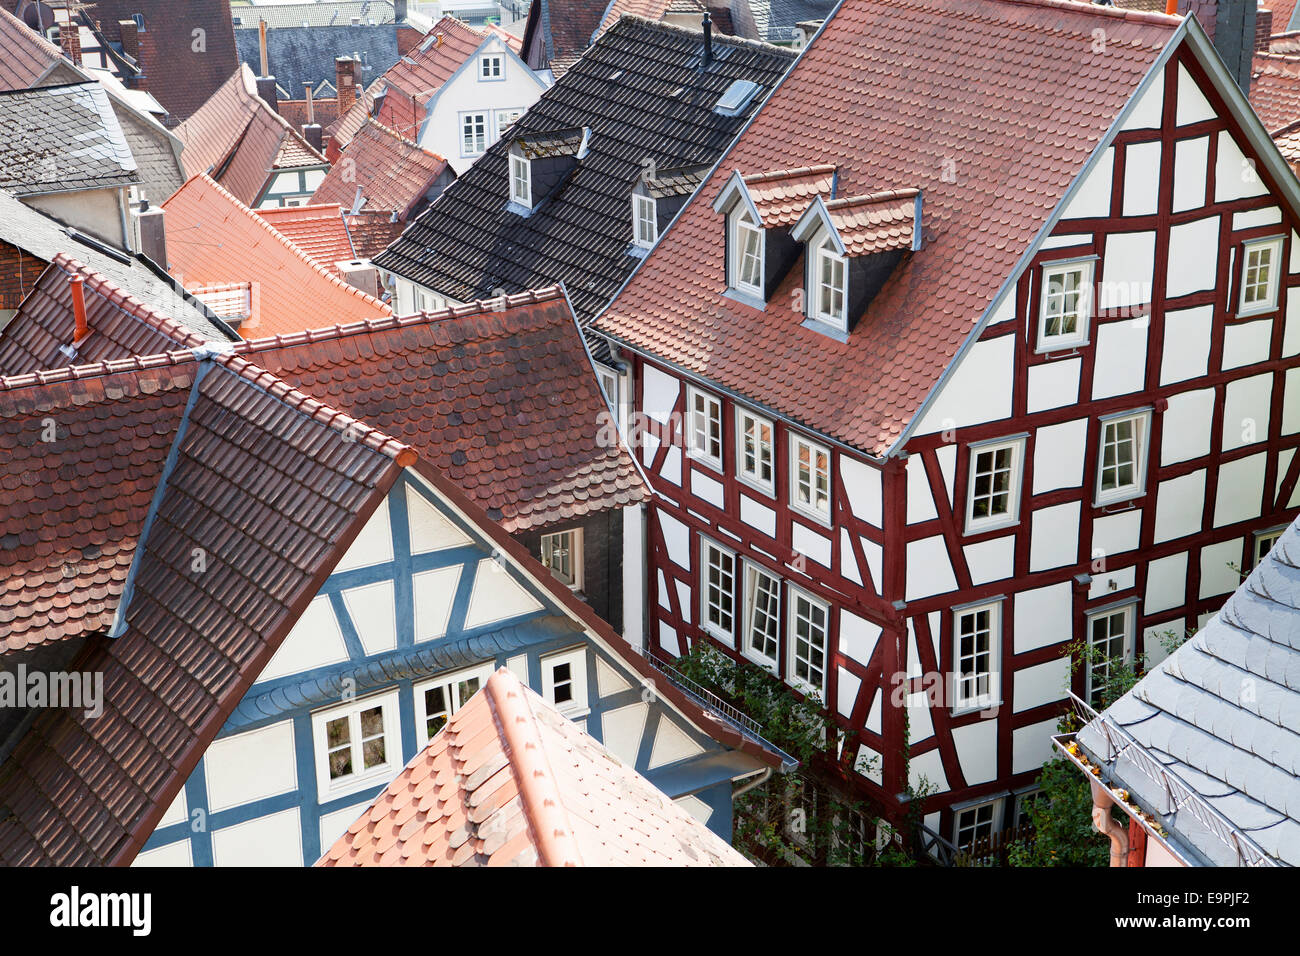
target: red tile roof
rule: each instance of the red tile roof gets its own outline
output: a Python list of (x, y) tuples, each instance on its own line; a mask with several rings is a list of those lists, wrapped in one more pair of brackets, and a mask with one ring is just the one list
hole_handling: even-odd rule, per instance
[(31, 29), (5, 9), (0, 8), (0, 90), (12, 90), (27, 89), (36, 85), (60, 63), (64, 61), (61, 50)]
[(363, 210), (359, 212), (346, 214), (345, 219), (354, 251), (358, 258), (372, 259), (399, 237), (405, 227), (405, 222), (394, 221), (391, 213), (384, 210)]
[(318, 187), (312, 198), (312, 203), (337, 203), (349, 209), (355, 208), (358, 188), (365, 208), (396, 211), (400, 220), (405, 221), (425, 203), (426, 196), (447, 170), (447, 162), (443, 157), (424, 149), (373, 119), (367, 119), (355, 134), (339, 159)]
[(598, 440), (607, 409), (570, 308), (561, 291), (553, 288), (448, 310), (239, 343), (236, 350), (292, 384), (407, 442), (512, 533), (640, 502), (649, 494), (626, 447)]
[[(63, 367), (74, 361), (84, 364), (202, 346), (206, 340), (160, 312), (132, 297), (105, 278), (62, 252), (56, 256), (0, 334), (0, 375), (17, 375)], [(81, 277), (89, 334), (76, 345), (72, 356), (60, 349), (72, 346), (76, 331), (71, 277)]]
[(850, 257), (859, 257), (887, 251), (911, 249), (916, 239), (917, 216), (916, 208), (919, 191), (915, 189), (898, 189), (862, 196), (832, 200), (823, 204), (832, 224)]
[(792, 170), (776, 170), (742, 176), (746, 189), (765, 228), (792, 226), (804, 212), (813, 198), (818, 195), (830, 199), (835, 177), (836, 167), (828, 163)]
[(1256, 53), (1253, 60), (1252, 79), (1249, 95), (1249, 101), (1270, 133), (1283, 129), (1300, 120), (1300, 56), (1275, 53)]
[(361, 321), (391, 315), (390, 307), (338, 279), (263, 219), (207, 176), (194, 177), (163, 205), (167, 215), (168, 249), (171, 271), (186, 287), (253, 281), (255, 302), (251, 319), (239, 328), (242, 336), (289, 334), (328, 325)]
[(1272, 34), (1277, 35), (1287, 32), (1291, 20), (1295, 12), (1296, 0), (1267, 0), (1259, 4), (1260, 9), (1270, 9), (1273, 15), (1272, 28)]
[(271, 208), (256, 210), (257, 214), (298, 247), (317, 263), (335, 275), (340, 275), (335, 263), (356, 258), (341, 208), (336, 202), (293, 207)]
[(319, 860), (317, 866), (749, 866), (748, 861), (711, 831), (502, 668), (475, 694)]
[(370, 85), (369, 92), (377, 97), (384, 92), (376, 117), (380, 122), (406, 136), (415, 136), (424, 117), (424, 107), (437, 91), (484, 41), (487, 35), (453, 17), (444, 16), (427, 35), (426, 41), (401, 60)]
[(371, 114), (374, 104), (374, 97), (368, 92), (358, 87), (356, 102), (347, 112), (326, 127), (325, 134), (329, 141), (327, 148), (327, 156), (331, 162), (336, 162), (339, 154), (350, 142), (352, 138)]
[[(790, 416), (808, 427), (875, 455), (887, 451), (905, 428), (992, 299), (1181, 23), (1179, 18), (1052, 0), (844, 0), (830, 20), (596, 326), (599, 330)], [(901, 261), (844, 344), (805, 327), (791, 296), (804, 271), (796, 262), (762, 311), (724, 297), (723, 220), (709, 205), (734, 169), (749, 174), (815, 163), (838, 166), (837, 195), (852, 196), (892, 187), (920, 187), (925, 195), (925, 247)], [(1104, 54), (1079, 41), (1103, 28), (1108, 38)], [(956, 163), (957, 176), (945, 176), (945, 157)]]

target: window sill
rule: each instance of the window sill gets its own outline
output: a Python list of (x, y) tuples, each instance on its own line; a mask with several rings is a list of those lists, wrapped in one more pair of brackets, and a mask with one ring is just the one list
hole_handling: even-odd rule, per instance
[(1018, 515), (1013, 518), (1000, 520), (991, 520), (986, 523), (975, 524), (968, 522), (963, 532), (963, 537), (968, 538), (977, 537), (986, 534), (1005, 530), (1017, 527), (1020, 523)]
[(849, 343), (849, 336), (846, 331), (828, 322), (810, 317), (801, 323), (801, 327), (817, 332), (843, 344)]
[(716, 473), (721, 477), (725, 477), (725, 472), (722, 460), (715, 460), (704, 457), (693, 451), (688, 450), (686, 457), (695, 465)]
[(737, 474), (736, 478), (739, 484), (749, 489), (759, 493), (769, 498), (775, 498), (775, 493), (774, 484), (766, 487), (756, 481), (741, 474)]
[(700, 631), (709, 637), (730, 648), (735, 648), (735, 639), (733, 635), (727, 634), (707, 623), (700, 625)]
[(793, 516), (801, 517), (811, 522), (815, 522), (823, 528), (828, 529), (834, 528), (830, 513), (822, 513), (807, 509), (805, 506), (790, 502), (788, 506)]
[(627, 250), (627, 255), (640, 259), (645, 259), (650, 253), (652, 246), (646, 246), (640, 245), (634, 241), (629, 246)]
[(1002, 700), (990, 699), (986, 701), (967, 702), (953, 708), (950, 712), (950, 717), (954, 718), (1002, 707)]
[(1280, 307), (1278, 303), (1274, 303), (1263, 307), (1255, 307), (1247, 309), (1241, 309), (1237, 310), (1233, 317), (1237, 319), (1254, 319), (1263, 317), (1277, 312)]
[(1075, 342), (1052, 344), (1045, 347), (1041, 346), (1037, 347), (1034, 354), (1042, 357), (1049, 362), (1079, 356), (1081, 349), (1085, 349), (1091, 345), (1090, 339), (1086, 338)]
[(722, 293), (723, 297), (751, 307), (764, 312), (766, 307), (766, 302), (762, 295), (744, 291), (733, 287), (728, 287)]
[(318, 802), (322, 804), (344, 797), (349, 796), (376, 786), (381, 787), (391, 780), (396, 773), (400, 772), (401, 766), (386, 766), (382, 769), (376, 768), (366, 772), (365, 776), (329, 785), (318, 793)]
[(1093, 509), (1107, 514), (1130, 511), (1137, 507), (1139, 499), (1145, 497), (1145, 491), (1139, 490), (1130, 494), (1106, 500), (1094, 500)]
[(766, 659), (742, 649), (741, 653), (743, 658), (750, 663), (761, 668), (774, 676), (778, 676), (779, 668), (776, 661)]
[(506, 212), (512, 214), (520, 216), (522, 218), (529, 218), (533, 213), (535, 209), (531, 206), (527, 206), (516, 200), (509, 200), (506, 206)]

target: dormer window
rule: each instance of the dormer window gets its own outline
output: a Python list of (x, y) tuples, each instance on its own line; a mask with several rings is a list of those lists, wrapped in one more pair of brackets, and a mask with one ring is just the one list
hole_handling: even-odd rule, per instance
[(632, 198), (633, 232), (633, 242), (637, 247), (647, 249), (653, 246), (658, 237), (658, 230), (656, 200), (650, 196), (634, 194)]
[(847, 331), (846, 307), (847, 277), (847, 260), (838, 254), (833, 243), (828, 238), (816, 248), (816, 268), (815, 301), (812, 309), (813, 317), (833, 325), (839, 329)]
[(510, 185), (510, 198), (512, 202), (517, 203), (528, 208), (532, 208), (531, 165), (528, 159), (521, 155), (511, 153), (509, 157)]
[(764, 233), (747, 210), (740, 210), (733, 216), (731, 276), (730, 283), (736, 290), (758, 297), (763, 297), (763, 273)]

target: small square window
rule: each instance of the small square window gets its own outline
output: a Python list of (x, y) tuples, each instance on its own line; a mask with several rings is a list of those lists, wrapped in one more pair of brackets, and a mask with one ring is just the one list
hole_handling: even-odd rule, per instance
[(541, 663), (543, 678), (543, 697), (565, 716), (575, 720), (584, 717), (590, 712), (587, 685), (586, 648), (576, 649), (543, 657)]
[(1015, 524), (1018, 519), (1023, 452), (1023, 440), (976, 445), (970, 449), (968, 486), (967, 533), (974, 533)]
[(498, 80), (503, 78), (504, 72), (504, 57), (500, 54), (485, 54), (479, 60), (480, 71), (479, 76), (481, 80)]
[(746, 562), (745, 566), (744, 607), (744, 639), (742, 650), (745, 655), (774, 673), (778, 670), (779, 648), (781, 579), (757, 566)]
[(722, 406), (719, 399), (705, 392), (690, 388), (687, 395), (688, 413), (686, 425), (688, 446), (692, 458), (720, 471), (723, 467), (722, 450)]
[(1254, 540), (1254, 562), (1253, 567), (1258, 567), (1263, 561), (1282, 534), (1283, 529), (1266, 532), (1257, 533)]
[(994, 603), (954, 611), (954, 711), (988, 708), (998, 701), (999, 687), (998, 663), (1001, 637), (1000, 604)]
[(398, 727), (398, 698), (396, 690), (314, 714), (312, 718), (316, 758), (319, 795), (321, 802), (339, 795), (353, 792), (389, 780), (402, 765)]
[(734, 214), (731, 247), (731, 286), (739, 291), (762, 298), (763, 294), (763, 279), (764, 233), (748, 212)]
[(789, 607), (788, 636), (789, 650), (788, 675), (791, 683), (796, 687), (819, 696), (824, 695), (827, 660), (829, 653), (829, 604), (792, 585), (789, 588)]
[(714, 637), (730, 645), (734, 645), (734, 607), (736, 588), (736, 559), (734, 553), (706, 540), (702, 540), (701, 623), (704, 629)]
[(636, 246), (647, 249), (653, 246), (658, 236), (656, 201), (651, 197), (635, 194), (632, 199), (634, 235), (633, 242)]
[(1042, 292), (1040, 306), (1039, 333), (1039, 351), (1046, 351), (1078, 345), (1087, 340), (1092, 304), (1092, 288), (1093, 262), (1087, 261), (1047, 266), (1043, 267)]
[(738, 475), (742, 481), (771, 495), (774, 488), (774, 432), (772, 421), (742, 409), (737, 409), (738, 459)]
[(1097, 505), (1103, 505), (1128, 499), (1141, 494), (1145, 484), (1145, 476), (1149, 414), (1142, 413), (1103, 420), (1101, 424), (1101, 442), (1099, 462)]
[(489, 663), (474, 668), (440, 676), (430, 681), (415, 684), (413, 688), (417, 729), (420, 746), (424, 746), (443, 729), (450, 718), (457, 712), (485, 685), (494, 667)]
[(1100, 709), (1113, 703), (1113, 691), (1119, 668), (1131, 659), (1133, 647), (1133, 605), (1095, 613), (1088, 616), (1087, 700), (1092, 707)]
[(529, 208), (532, 208), (531, 185), (531, 164), (525, 157), (512, 153), (509, 157), (510, 181), (510, 195), (511, 201)]
[(540, 541), (541, 561), (557, 580), (574, 590), (581, 590), (583, 565), (582, 550), (582, 529), (571, 529), (565, 531), (543, 534)]
[(1239, 314), (1252, 314), (1276, 308), (1278, 297), (1278, 284), (1282, 246), (1282, 238), (1274, 238), (1246, 243), (1243, 248), (1241, 279), (1241, 292)]
[(831, 457), (829, 449), (796, 435), (790, 435), (791, 478), (790, 501), (792, 507), (823, 522), (830, 521), (830, 463)]

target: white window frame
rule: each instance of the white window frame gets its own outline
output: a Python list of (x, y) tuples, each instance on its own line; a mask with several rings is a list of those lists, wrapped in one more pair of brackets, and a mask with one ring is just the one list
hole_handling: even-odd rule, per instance
[(426, 698), (427, 692), (440, 687), (444, 692), (448, 707), (447, 716), (449, 721), (469, 700), (459, 701), (456, 691), (458, 685), (474, 680), (478, 680), (478, 686), (470, 693), (469, 698), (483, 689), (494, 670), (493, 662), (486, 663), (448, 673), (413, 684), (414, 708), (416, 720), (416, 735), (419, 748), (423, 749), (433, 738), (428, 732), (429, 715)]
[[(745, 657), (773, 673), (778, 673), (781, 648), (783, 578), (750, 561), (742, 561), (742, 620), (741, 651)], [(763, 612), (766, 619), (775, 622), (775, 634), (773, 638), (773, 653), (768, 655), (753, 646), (752, 638), (758, 610), (755, 599), (757, 584), (760, 577), (775, 583), (775, 589), (768, 594), (775, 599), (775, 606), (773, 610)]]
[[(825, 700), (827, 675), (830, 669), (830, 638), (831, 608), (830, 603), (791, 583), (787, 583), (786, 610), (787, 680), (793, 687), (809, 694), (814, 694), (821, 700)], [(799, 608), (801, 600), (821, 610), (824, 620), (822, 640), (821, 686), (799, 676), (797, 666), (800, 661), (799, 648), (800, 642), (798, 626)], [(814, 668), (811, 652), (816, 647), (808, 641), (810, 654), (807, 663), (810, 673)]]
[(496, 110), (494, 115), (497, 126), (498, 136), (503, 135), (523, 116), (525, 110), (518, 108)]
[[(790, 485), (789, 492), (789, 504), (792, 509), (825, 525), (830, 525), (833, 496), (833, 458), (830, 448), (796, 433), (788, 432)], [(818, 453), (826, 455), (826, 501), (824, 510), (816, 505), (816, 480), (819, 474), (815, 464)], [(801, 486), (799, 452), (801, 447), (809, 448), (809, 489), (810, 501), (806, 503), (799, 500)]]
[(634, 193), (631, 198), (633, 230), (633, 244), (639, 248), (650, 249), (658, 239), (657, 206), (656, 200), (650, 196)]
[[(836, 252), (831, 238), (827, 237), (816, 246), (808, 295), (813, 306), (812, 317), (816, 320), (826, 323), (842, 331), (847, 331), (848, 281), (848, 260)], [(838, 267), (840, 281), (838, 290), (834, 288), (834, 283), (828, 285), (823, 280), (823, 267), (830, 265), (834, 279), (834, 272)], [(827, 299), (832, 298), (837, 291), (840, 297), (840, 307), (838, 313), (827, 306)]]
[[(581, 526), (544, 533), (539, 538), (539, 559), (555, 579), (574, 591), (583, 591), (583, 564), (584, 558), (583, 535)], [(547, 548), (548, 540), (561, 538), (571, 535), (571, 542), (568, 547), (570, 564), (572, 573), (568, 579), (557, 573), (548, 562)]]
[(1123, 616), (1123, 638), (1121, 655), (1118, 659), (1108, 657), (1106, 663), (1108, 674), (1112, 663), (1122, 664), (1132, 662), (1135, 648), (1136, 602), (1129, 602), (1122, 604), (1109, 606), (1090, 611), (1086, 614), (1084, 639), (1086, 643), (1087, 655), (1085, 670), (1085, 700), (1092, 706), (1094, 692), (1102, 689), (1094, 686), (1094, 670), (1096, 663), (1093, 658), (1094, 640), (1093, 625), (1103, 618), (1109, 621), (1118, 616)]
[(1008, 827), (1017, 829), (1020, 825), (1020, 818), (1024, 813), (1027, 805), (1038, 799), (1042, 792), (1041, 787), (1034, 786), (1014, 793), (1010, 810), (1010, 817), (1006, 822)]
[[(470, 111), (461, 113), (459, 117), (459, 136), (461, 156), (466, 158), (481, 156), (492, 142), (491, 135), (491, 118), (489, 113), (485, 111)], [(482, 141), (482, 148), (475, 150), (467, 149), (467, 128), (472, 123), (481, 118), (483, 128)]]
[[(734, 648), (738, 609), (737, 603), (740, 563), (735, 552), (706, 537), (700, 536), (700, 551), (699, 621), (701, 629), (711, 636), (729, 646)], [(710, 579), (710, 573), (716, 564), (711, 558), (711, 552), (724, 557), (730, 569), (726, 574), (730, 582), (729, 590), (717, 589), (718, 601), (713, 600), (714, 587)], [(711, 620), (715, 606), (720, 615), (724, 613), (730, 618), (730, 628)], [(717, 566), (721, 576), (723, 566), (719, 562)]]
[[(313, 751), (316, 765), (318, 802), (323, 803), (338, 797), (386, 783), (394, 777), (403, 765), (398, 690), (394, 689), (317, 711), (312, 714)], [(357, 766), (363, 763), (363, 738), (361, 733), (360, 714), (377, 706), (381, 707), (385, 745), (385, 763), (357, 771)], [(349, 745), (352, 749), (353, 771), (347, 776), (332, 780), (330, 776), (327, 724), (345, 716), (349, 722)]]
[[(770, 496), (774, 494), (777, 467), (775, 461), (776, 433), (774, 423), (769, 419), (740, 406), (736, 406), (736, 477), (745, 484)], [(746, 449), (748, 426), (751, 422), (756, 427), (756, 431), (767, 430), (768, 438), (765, 445), (756, 437), (754, 454), (756, 469), (751, 471), (747, 464), (748, 453)], [(766, 447), (767, 480), (762, 478), (763, 451)]]
[[(586, 647), (580, 647), (545, 655), (540, 658), (543, 698), (565, 716), (572, 720), (582, 719), (590, 713), (587, 672)], [(573, 690), (572, 700), (562, 703), (556, 703), (556, 691), (555, 668), (564, 664), (570, 664), (570, 675), (569, 682)]]
[[(973, 534), (1013, 526), (1019, 523), (1019, 511), (1022, 486), (1025, 439), (1019, 437), (976, 443), (968, 446), (966, 533)], [(975, 515), (979, 472), (977, 471), (981, 455), (994, 455), (995, 474), (1001, 471), (996, 468), (996, 457), (999, 452), (1010, 450), (1012, 457), (1009, 473), (1008, 500), (1008, 511), (1002, 514), (979, 516)]]
[[(1002, 806), (1004, 802), (1002, 796), (991, 800), (983, 801), (958, 808), (954, 808), (953, 827), (953, 843), (960, 851), (967, 848), (962, 842), (961, 836), (962, 828), (962, 819), (964, 814), (976, 814), (976, 819), (971, 832), (977, 831), (979, 825), (978, 818), (979, 811), (987, 809), (990, 813), (988, 822), (989, 828), (988, 835), (991, 837), (1001, 831)], [(978, 837), (973, 837), (969, 844), (973, 844)]]
[(509, 177), (510, 201), (531, 209), (533, 204), (531, 189), (531, 163), (527, 158), (512, 152), (509, 156)]
[[(715, 395), (688, 385), (687, 394), (687, 411), (685, 425), (687, 447), (691, 459), (720, 472), (724, 469), (724, 452), (725, 424), (722, 400)], [(696, 412), (697, 399), (703, 401), (707, 410), (711, 407), (716, 409), (717, 433), (717, 455), (712, 454), (708, 447), (697, 447)], [(706, 426), (705, 445), (712, 444), (713, 440)], [(711, 425), (714, 418), (706, 413), (707, 421), (706, 425)]]
[[(1095, 506), (1102, 506), (1129, 500), (1141, 496), (1145, 490), (1147, 465), (1149, 454), (1150, 410), (1142, 410), (1106, 416), (1100, 420), (1097, 471), (1095, 482)], [(1133, 422), (1137, 426), (1134, 433), (1135, 453), (1133, 464), (1133, 480), (1125, 485), (1109, 489), (1103, 489), (1106, 466), (1107, 435), (1109, 427), (1124, 422)]]
[(479, 57), (479, 80), (486, 82), (497, 82), (505, 80), (505, 55), (500, 53), (485, 53)]
[[(995, 600), (953, 608), (951, 694), (953, 715), (987, 709), (1000, 703), (1000, 660), (1003, 629), (1002, 624), (1002, 600)], [(975, 616), (982, 612), (988, 612), (988, 670), (984, 672), (976, 670), (972, 672), (977, 683), (980, 673), (987, 673), (987, 690), (982, 694), (969, 695), (965, 692), (962, 665), (966, 656), (977, 660), (980, 655), (977, 646), (973, 646), (971, 655), (964, 655), (962, 647), (962, 621), (967, 615)]]
[[(764, 295), (765, 267), (765, 233), (761, 226), (754, 221), (748, 210), (741, 206), (731, 216), (730, 256), (729, 273), (731, 288), (744, 294), (762, 299)], [(743, 264), (743, 245), (741, 241), (741, 230), (751, 230), (757, 234), (758, 242), (756, 251), (758, 271), (758, 284), (751, 284), (742, 280)]]
[[(1094, 260), (1090, 258), (1043, 265), (1039, 303), (1039, 313), (1037, 347), (1037, 352), (1049, 352), (1073, 347), (1086, 343), (1088, 339), (1093, 302)], [(1051, 336), (1047, 333), (1048, 308), (1052, 279), (1076, 271), (1080, 273), (1078, 298), (1076, 302), (1076, 329), (1074, 333), (1059, 333)]]
[(603, 396), (611, 409), (617, 411), (619, 407), (619, 375), (613, 370), (601, 365), (597, 364), (596, 369), (597, 380)]
[[(1239, 316), (1259, 314), (1277, 309), (1280, 280), (1283, 237), (1278, 236), (1243, 243), (1241, 261), (1240, 278), (1239, 307), (1237, 312)], [(1247, 302), (1247, 295), (1258, 283), (1248, 283), (1251, 266), (1250, 262), (1252, 253), (1265, 251), (1269, 252), (1268, 271), (1265, 286), (1265, 294), (1263, 298), (1252, 302)]]
[[(1252, 537), (1252, 564), (1248, 570), (1252, 570), (1260, 565), (1271, 549), (1284, 532), (1288, 526), (1282, 526), (1275, 528), (1255, 533)], [(1261, 554), (1261, 547), (1266, 541), (1268, 546)]]

